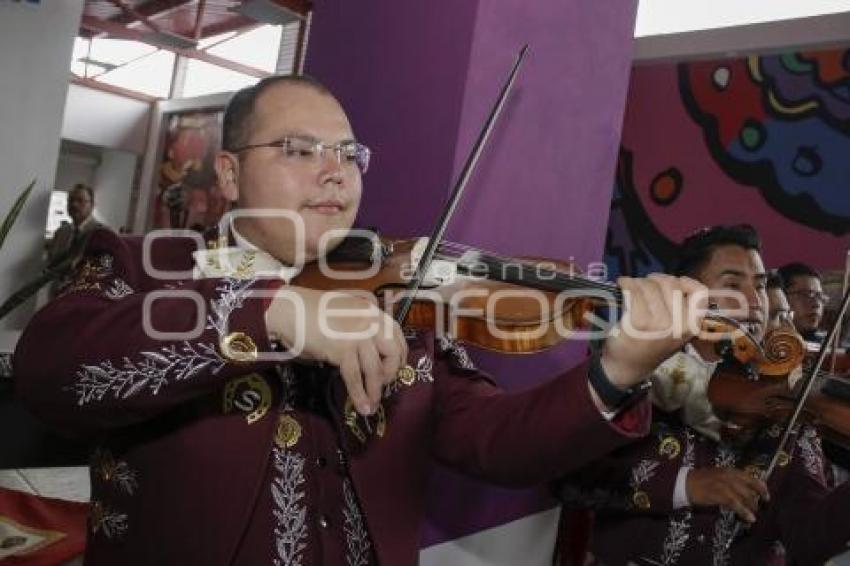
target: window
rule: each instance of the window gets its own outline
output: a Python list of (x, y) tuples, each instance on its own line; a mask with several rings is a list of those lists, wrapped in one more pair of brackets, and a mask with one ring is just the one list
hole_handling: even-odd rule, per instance
[[(78, 37), (75, 42), (71, 70), (74, 75), (157, 97), (166, 98), (170, 97), (175, 68), (176, 56), (173, 52), (155, 47), (144, 42), (106, 38), (89, 38)], [(261, 25), (245, 28), (246, 31), (230, 31), (200, 40), (197, 49), (218, 57), (270, 73), (288, 73), (293, 71), (301, 22), (296, 21), (285, 25)], [(185, 75), (182, 85), (175, 83), (177, 97), (192, 97), (215, 93), (233, 91), (257, 83), (258, 77), (190, 57), (186, 61)]]
[(214, 93), (234, 91), (256, 83), (259, 79), (255, 76), (247, 75), (195, 59), (188, 59), (186, 77), (181, 97), (191, 97)]
[(86, 39), (78, 37), (75, 42), (71, 66), (71, 71), (76, 75), (155, 96), (168, 98), (175, 57), (174, 54), (141, 42), (117, 39), (101, 38)]
[(269, 72), (274, 72), (277, 61), (281, 35), (281, 25), (264, 25), (236, 36), (206, 49), (210, 53), (236, 62), (254, 67)]
[(850, 0), (822, 0), (805, 2), (798, 0), (713, 0), (709, 2), (693, 2), (678, 0), (639, 0), (635, 37), (639, 37), (734, 26), (806, 17), (850, 11)]

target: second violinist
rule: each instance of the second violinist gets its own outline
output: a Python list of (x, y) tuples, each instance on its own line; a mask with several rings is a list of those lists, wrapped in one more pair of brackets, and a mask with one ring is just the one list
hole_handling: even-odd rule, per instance
[[(779, 427), (766, 428), (745, 447), (725, 443), (721, 438), (721, 421), (715, 416), (705, 391), (720, 359), (709, 345), (689, 344), (655, 370), (652, 376), (654, 413), (651, 434), (642, 441), (624, 447), (559, 484), (559, 494), (567, 507), (594, 509), (595, 516), (590, 547), (593, 564), (762, 564), (781, 563), (784, 554), (793, 564), (820, 564), (844, 550), (850, 533), (850, 486), (829, 490), (820, 438), (811, 427), (802, 427), (767, 485), (756, 477), (768, 464), (776, 445)], [(717, 226), (697, 233), (683, 241), (676, 274), (692, 276), (713, 291), (736, 291), (746, 302), (746, 309), (737, 316), (760, 340), (770, 325), (783, 322), (779, 312), (788, 305), (780, 303), (769, 309), (768, 277), (762, 261), (759, 235), (750, 226)], [(715, 300), (722, 310), (738, 307), (732, 297), (722, 293)], [(748, 524), (732, 542), (738, 520)]]

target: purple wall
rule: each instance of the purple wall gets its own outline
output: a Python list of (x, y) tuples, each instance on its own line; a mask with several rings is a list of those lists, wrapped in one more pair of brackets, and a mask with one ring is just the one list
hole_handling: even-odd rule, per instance
[[(449, 239), (504, 253), (576, 259), (580, 265), (601, 260), (631, 59), (636, 0), (615, 3), (572, 0), (540, 0), (532, 4), (507, 0), (436, 2), (385, 0), (362, 2), (324, 0), (316, 4), (306, 66), (307, 72), (326, 82), (346, 105), (359, 138), (376, 149), (376, 168), (368, 173), (361, 225), (377, 224), (385, 234), (420, 235), (429, 231), (521, 45), (529, 42), (530, 51), (510, 98), (449, 231)], [(434, 480), (431, 512), (422, 545), (428, 545), (501, 524), (554, 504), (542, 490), (520, 492), (483, 488), (453, 474), (441, 471)], [(583, 354), (584, 345), (571, 342), (543, 355), (525, 357), (475, 356), (508, 389), (526, 388), (577, 362)]]
[(426, 234), (439, 215), (446, 193), (452, 182), (452, 169), (472, 39), (472, 33), (478, 0), (452, 1), (450, 13), (446, 3), (403, 0), (372, 0), (366, 1), (324, 0), (315, 4), (306, 62), (306, 71), (328, 85), (346, 108), (358, 139), (373, 149), (373, 162), (364, 180), (364, 198), (358, 223), (362, 226), (378, 225), (384, 234), (402, 236)]

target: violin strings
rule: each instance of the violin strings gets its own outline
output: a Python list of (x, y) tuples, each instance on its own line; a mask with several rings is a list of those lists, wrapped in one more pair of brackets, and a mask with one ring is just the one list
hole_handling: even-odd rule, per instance
[[(481, 260), (484, 265), (502, 269), (504, 274), (509, 266), (519, 266), (518, 281), (545, 283), (549, 285), (555, 284), (563, 290), (574, 289), (592, 289), (612, 293), (619, 304), (621, 300), (621, 291), (615, 286), (580, 277), (567, 274), (518, 261), (514, 259), (509, 262), (498, 262), (489, 257), (482, 257)], [(444, 254), (436, 254), (435, 258), (456, 261), (457, 257)]]
[[(497, 254), (471, 246), (453, 242), (443, 241), (438, 248), (438, 252), (435, 257), (453, 261), (467, 252), (473, 252), (479, 255), (480, 260), (485, 263), (489, 262), (504, 271), (506, 265), (515, 265), (520, 267), (521, 280), (555, 282), (565, 289), (584, 289), (588, 288), (613, 293), (618, 303), (622, 301), (621, 290), (615, 285), (610, 283), (597, 281), (577, 275), (572, 275), (551, 269), (545, 269), (536, 264)], [(540, 276), (541, 271), (546, 275), (545, 279)]]

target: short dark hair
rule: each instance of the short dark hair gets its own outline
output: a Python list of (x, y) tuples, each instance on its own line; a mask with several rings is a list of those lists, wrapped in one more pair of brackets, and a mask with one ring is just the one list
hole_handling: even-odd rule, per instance
[(745, 249), (761, 252), (761, 242), (757, 232), (753, 226), (746, 224), (729, 226), (718, 225), (702, 229), (686, 238), (680, 245), (673, 271), (674, 275), (695, 277), (698, 273), (709, 261), (714, 250), (719, 246), (732, 245), (739, 246)]
[(90, 200), (94, 205), (94, 195), (92, 187), (86, 184), (82, 183), (76, 183), (68, 192), (69, 196), (73, 192), (82, 190), (88, 194)]
[(779, 274), (777, 270), (771, 270), (768, 274), (766, 282), (766, 289), (784, 289), (784, 281), (780, 274)]
[(222, 131), (222, 148), (226, 151), (236, 151), (247, 144), (253, 125), (253, 115), (257, 99), (266, 90), (273, 86), (283, 83), (303, 86), (313, 89), (322, 94), (332, 96), (329, 90), (317, 80), (307, 75), (273, 75), (265, 78), (253, 85), (237, 91), (230, 100), (225, 110)]
[(777, 273), (781, 276), (784, 288), (787, 290), (791, 285), (793, 277), (804, 276), (817, 278), (819, 281), (822, 280), (821, 275), (815, 270), (807, 264), (800, 262), (793, 262), (786, 264), (777, 269)]

